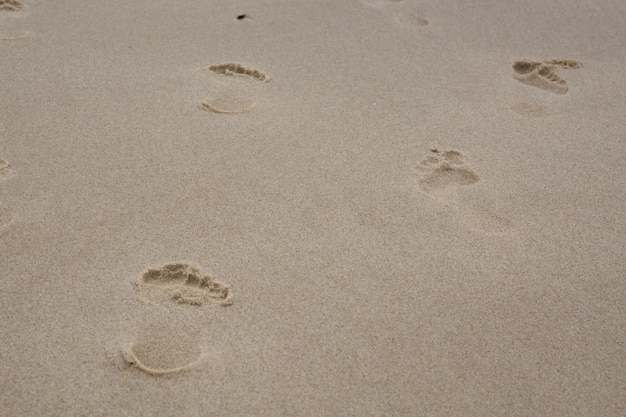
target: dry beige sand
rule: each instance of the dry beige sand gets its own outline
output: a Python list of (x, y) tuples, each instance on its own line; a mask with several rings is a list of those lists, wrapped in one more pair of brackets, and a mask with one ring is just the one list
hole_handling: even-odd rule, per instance
[(0, 416), (626, 416), (626, 189), (626, 24), (626, 4), (623, 0), (567, 1), (308, 0), (96, 1), (0, 0)]

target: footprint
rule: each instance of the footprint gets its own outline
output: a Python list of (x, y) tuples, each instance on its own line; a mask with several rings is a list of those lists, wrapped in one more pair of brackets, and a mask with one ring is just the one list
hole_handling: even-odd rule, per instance
[(210, 302), (217, 302), (225, 307), (233, 303), (233, 296), (230, 288), (226, 285), (214, 280), (210, 275), (202, 275), (199, 269), (185, 263), (177, 263), (175, 264), (167, 264), (157, 269), (149, 269), (143, 273), (138, 281), (134, 283), (139, 291), (153, 301), (161, 303), (171, 301), (189, 305), (200, 306)]
[(14, 0), (0, 0), (0, 11), (17, 12), (24, 10), (24, 6), (20, 1)]
[(121, 353), (124, 360), (127, 364), (151, 376), (159, 376), (179, 373), (190, 370), (198, 366), (202, 361), (202, 357), (200, 354), (198, 359), (192, 362), (184, 362), (180, 364), (173, 363), (170, 357), (160, 355), (161, 350), (153, 345), (147, 345), (139, 343), (130, 343), (122, 348)]
[(246, 67), (237, 63), (226, 63), (224, 64), (212, 65), (207, 68), (212, 76), (212, 94), (200, 103), (203, 109), (216, 113), (228, 114), (243, 113), (253, 108), (260, 94), (260, 85), (270, 81), (270, 77), (266, 74), (258, 70)]
[(469, 185), (479, 181), (479, 177), (470, 169), (465, 164), (465, 159), (461, 153), (455, 150), (439, 151), (436, 147), (431, 150), (433, 154), (428, 156), (422, 160), (418, 166), (418, 171), (423, 173), (419, 180), (419, 184), (424, 191), (434, 191), (443, 189), (458, 185)]
[[(0, 13), (8, 18), (8, 16), (22, 16), (26, 10), (24, 4), (16, 0), (0, 0)], [(0, 21), (0, 25), (2, 28), (0, 35), (0, 41), (5, 41), (18, 40), (27, 37), (29, 32), (8, 27), (4, 28), (4, 21)]]
[(556, 73), (559, 68), (568, 69), (576, 69), (584, 66), (581, 62), (570, 59), (554, 59), (541, 62), (523, 60), (515, 62), (513, 66), (515, 73), (513, 76), (517, 80), (527, 85), (533, 86), (557, 94), (566, 94), (569, 89), (567, 82)]
[(13, 176), (13, 171), (10, 167), (10, 163), (2, 159), (0, 159), (0, 181), (2, 181), (7, 180)]
[(138, 335), (107, 349), (107, 356), (122, 370), (130, 367), (152, 376), (164, 376), (186, 372), (200, 367), (208, 362), (211, 356), (207, 350), (206, 344), (201, 343), (194, 329), (184, 323), (156, 321), (141, 331)]
[(505, 218), (496, 214), (488, 207), (492, 204), (487, 197), (477, 192), (476, 185), (480, 182), (480, 178), (467, 164), (464, 155), (456, 150), (441, 150), (432, 147), (431, 153), (422, 160), (417, 167), (418, 178), (417, 183), (420, 190), (434, 200), (456, 211), (460, 220), (469, 227), (483, 232), (495, 234), (509, 232), (512, 228), (511, 222)]
[(141, 295), (145, 296), (154, 309), (148, 315), (150, 323), (142, 326), (140, 331), (131, 336), (127, 334), (120, 339), (112, 340), (106, 351), (108, 357), (122, 370), (133, 368), (151, 376), (167, 376), (204, 368), (210, 364), (214, 373), (220, 366), (220, 360), (216, 350), (210, 346), (210, 338), (203, 328), (207, 312), (194, 309), (182, 309), (175, 314), (163, 304), (174, 301), (180, 304), (199, 306), (206, 303), (217, 302), (225, 306), (232, 304), (233, 297), (229, 287), (212, 279), (209, 275), (201, 274), (199, 269), (187, 263), (173, 263), (144, 271), (134, 284)]

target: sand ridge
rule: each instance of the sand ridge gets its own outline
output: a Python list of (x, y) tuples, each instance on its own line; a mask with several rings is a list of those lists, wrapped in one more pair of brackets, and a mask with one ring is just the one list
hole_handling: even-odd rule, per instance
[(24, 4), (17, 0), (0, 0), (0, 11), (12, 12), (21, 11), (24, 9)]

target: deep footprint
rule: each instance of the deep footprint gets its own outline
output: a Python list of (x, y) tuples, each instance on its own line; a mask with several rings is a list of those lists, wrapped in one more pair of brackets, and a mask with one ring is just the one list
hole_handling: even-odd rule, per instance
[(225, 307), (233, 303), (233, 294), (228, 286), (215, 280), (208, 274), (203, 275), (198, 268), (185, 263), (166, 264), (159, 268), (149, 269), (142, 274), (140, 280), (135, 283), (139, 291), (155, 301), (164, 302), (169, 300), (188, 305), (200, 306), (210, 302), (217, 302)]
[(523, 60), (515, 62), (513, 66), (515, 79), (527, 85), (535, 87), (557, 94), (566, 94), (569, 89), (567, 82), (556, 73), (559, 68), (566, 69), (576, 69), (584, 66), (581, 62), (570, 59), (554, 59), (541, 62)]
[(417, 172), (418, 176), (417, 183), (421, 191), (437, 202), (455, 209), (462, 221), (471, 228), (488, 233), (503, 233), (509, 231), (512, 226), (508, 220), (496, 214), (486, 207), (486, 199), (473, 197), (464, 195), (464, 190), (473, 191), (472, 186), (480, 181), (480, 177), (467, 165), (464, 155), (456, 150), (440, 150), (434, 147), (429, 154), (417, 165)]
[(253, 108), (256, 102), (255, 98), (259, 93), (259, 83), (266, 83), (270, 81), (270, 77), (266, 74), (258, 70), (246, 67), (237, 63), (223, 63), (225, 64), (212, 65), (207, 68), (214, 76), (212, 79), (213, 83), (211, 95), (201, 102), (201, 108), (215, 113), (226, 114), (232, 114), (243, 113)]
[(247, 68), (240, 64), (234, 63), (224, 63), (226, 64), (221, 64), (209, 66), (209, 70), (217, 74), (226, 75), (230, 76), (237, 75), (249, 77), (255, 80), (265, 82), (269, 82), (270, 80), (269, 76), (260, 71), (253, 69)]

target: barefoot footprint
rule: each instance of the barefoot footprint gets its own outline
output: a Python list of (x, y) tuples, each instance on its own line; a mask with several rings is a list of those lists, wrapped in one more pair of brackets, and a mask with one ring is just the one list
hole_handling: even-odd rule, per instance
[(581, 62), (571, 59), (554, 59), (541, 62), (522, 60), (514, 63), (513, 68), (515, 72), (513, 76), (517, 80), (527, 85), (533, 86), (557, 94), (566, 94), (569, 89), (567, 82), (556, 73), (559, 68), (566, 69), (576, 69), (584, 66)]
[(458, 150), (440, 150), (432, 147), (430, 155), (426, 156), (418, 165), (417, 170), (418, 178), (417, 183), (421, 191), (437, 202), (454, 209), (465, 224), (474, 229), (488, 233), (503, 233), (509, 231), (512, 227), (510, 221), (494, 213), (487, 207), (489, 204), (485, 196), (475, 193), (480, 190), (475, 188), (480, 181), (480, 177), (466, 164), (465, 158)]
[(262, 72), (255, 69), (249, 68), (237, 63), (224, 63), (226, 64), (210, 65), (207, 70), (211, 73), (212, 89), (212, 94), (201, 103), (203, 109), (216, 113), (229, 114), (242, 113), (251, 109), (258, 100), (260, 93), (260, 84), (270, 82), (270, 77)]
[(143, 273), (138, 281), (134, 283), (139, 291), (153, 301), (162, 303), (170, 301), (175, 301), (181, 304), (200, 306), (210, 302), (217, 302), (225, 307), (233, 303), (233, 294), (228, 286), (215, 280), (208, 274), (202, 275), (199, 269), (186, 263), (176, 263), (174, 264), (167, 264), (159, 268), (149, 269)]
[(133, 283), (140, 294), (150, 301), (149, 303), (159, 308), (154, 313), (163, 315), (147, 325), (143, 325), (137, 334), (124, 336), (107, 347), (107, 355), (122, 370), (131, 367), (151, 376), (163, 376), (177, 374), (210, 365), (214, 368), (219, 365), (219, 359), (210, 345), (210, 340), (201, 336), (202, 330), (198, 328), (198, 316), (204, 317), (207, 313), (194, 309), (185, 309), (172, 316), (170, 308), (162, 308), (165, 304), (173, 302), (185, 305), (201, 306), (210, 303), (218, 303), (224, 306), (232, 305), (233, 299), (232, 292), (228, 286), (214, 280), (210, 275), (202, 274), (198, 268), (186, 263), (172, 263), (156, 268), (150, 268), (143, 272), (138, 280)]
[[(27, 8), (20, 1), (14, 0), (0, 0), (0, 14), (8, 17), (11, 16), (22, 16)], [(0, 20), (0, 41), (7, 41), (23, 39), (29, 34), (24, 31), (9, 27), (4, 27), (4, 20)]]

